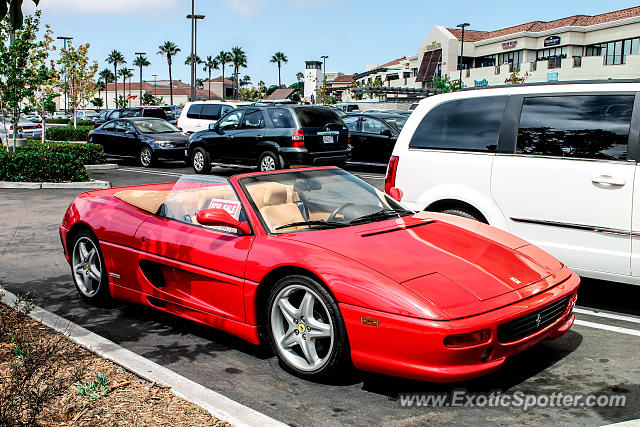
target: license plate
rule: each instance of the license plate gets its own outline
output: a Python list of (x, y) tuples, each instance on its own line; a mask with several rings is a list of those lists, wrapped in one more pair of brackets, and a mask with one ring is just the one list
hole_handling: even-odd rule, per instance
[(323, 143), (327, 144), (328, 143), (334, 143), (334, 137), (330, 135), (324, 135), (323, 138)]

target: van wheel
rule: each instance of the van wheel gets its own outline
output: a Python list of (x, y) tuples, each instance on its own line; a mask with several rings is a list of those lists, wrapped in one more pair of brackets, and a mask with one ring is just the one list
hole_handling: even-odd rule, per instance
[(258, 166), (259, 171), (271, 171), (283, 168), (282, 167), (282, 163), (279, 155), (273, 152), (269, 151), (262, 154), (259, 159)]
[(208, 174), (211, 170), (211, 163), (210, 156), (208, 152), (202, 148), (196, 148), (193, 153), (191, 159), (192, 166), (196, 174)]
[(441, 213), (458, 216), (474, 220), (485, 223), (487, 223), (485, 219), (480, 217), (476, 214), (468, 210), (460, 208), (456, 208), (454, 209), (448, 209), (441, 211)]

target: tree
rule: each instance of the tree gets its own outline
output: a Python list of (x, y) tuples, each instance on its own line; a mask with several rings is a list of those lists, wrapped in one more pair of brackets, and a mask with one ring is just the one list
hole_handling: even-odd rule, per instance
[(281, 78), (281, 64), (283, 63), (287, 63), (288, 59), (285, 54), (279, 51), (272, 56), (272, 57), (270, 61), (272, 63), (277, 63), (278, 67), (278, 76), (279, 82), (278, 87), (282, 87)]
[(166, 41), (163, 45), (160, 46), (158, 54), (165, 56), (166, 54), (169, 69), (170, 91), (170, 104), (173, 105), (173, 92), (172, 69), (172, 58), (180, 52), (180, 48), (174, 43), (170, 41)]
[(142, 105), (146, 105), (155, 106), (162, 105), (163, 101), (162, 97), (156, 97), (151, 94), (147, 92), (144, 92), (142, 96)]
[(225, 71), (226, 65), (232, 61), (232, 57), (230, 52), (220, 51), (218, 55), (214, 58), (219, 64), (222, 71), (222, 86), (223, 90), (222, 97), (224, 99), (226, 95), (225, 90)]
[[(126, 91), (126, 79), (127, 79), (133, 76), (133, 74), (130, 69), (126, 68), (122, 68), (118, 73), (119, 76), (123, 79), (123, 96), (127, 99), (127, 105), (125, 105), (125, 107), (127, 106), (129, 101), (130, 96), (129, 92), (129, 97), (125, 96), (124, 95)], [(121, 108), (125, 108), (123, 107), (118, 107)]]
[(152, 64), (150, 62), (144, 55), (140, 55), (138, 56), (137, 56), (133, 63), (133, 65), (139, 67), (140, 73), (139, 89), (140, 105), (142, 105), (142, 101), (143, 91), (142, 87), (143, 79), (143, 67), (146, 67)]
[(251, 80), (250, 76), (246, 75), (240, 80), (239, 84), (241, 88), (242, 87), (243, 87), (251, 85)]
[[(112, 72), (107, 68), (105, 68), (98, 74), (99, 76), (100, 82), (101, 80), (104, 84), (104, 89), (106, 93), (108, 93), (107, 88), (108, 90), (108, 83), (113, 82), (114, 80), (114, 76)], [(105, 96), (105, 108), (108, 109), (108, 96)]]
[[(0, 24), (0, 100), (5, 108), (13, 112), (12, 124), (17, 128), (19, 117), (18, 111), (21, 102), (27, 98), (32, 105), (37, 105), (35, 97), (42, 85), (52, 81), (55, 77), (55, 70), (47, 68), (46, 63), (53, 39), (51, 30), (47, 26), (42, 39), (38, 40), (38, 36), (41, 13), (38, 9), (33, 16), (28, 16), (24, 19), (23, 24), (18, 31), (14, 33), (12, 20), (3, 20)], [(14, 149), (15, 145), (16, 132), (14, 132)], [(13, 38), (13, 43), (9, 43), (9, 39)], [(0, 5), (4, 3), (0, 0)]]
[[(219, 69), (219, 64), (215, 57), (209, 56), (208, 55), (206, 59), (204, 62), (204, 71), (208, 71), (208, 98), (211, 99), (211, 80), (212, 70), (217, 69)], [(223, 92), (224, 90), (224, 78), (223, 80)]]
[(126, 108), (128, 103), (128, 101), (126, 97), (122, 95), (120, 95), (116, 101), (116, 108)]
[(460, 84), (459, 80), (451, 80), (447, 74), (443, 77), (435, 77), (432, 84), (432, 88), (435, 90), (438, 90), (444, 93), (454, 92), (460, 90)]
[(114, 73), (113, 73), (115, 85), (115, 100), (117, 103), (118, 97), (118, 83), (117, 79), (118, 73), (118, 66), (126, 63), (126, 60), (121, 52), (117, 50), (113, 50), (109, 55), (106, 60), (106, 62), (113, 65), (114, 69)]
[(232, 49), (231, 54), (231, 62), (234, 67), (234, 87), (235, 85), (234, 94), (234, 98), (238, 99), (238, 78), (239, 70), (244, 67), (247, 67), (247, 58), (246, 54), (241, 47), (237, 46)]
[[(95, 94), (97, 90), (95, 79), (98, 69), (98, 64), (96, 61), (90, 62), (88, 52), (90, 44), (79, 45), (76, 49), (70, 41), (66, 49), (62, 49), (58, 63), (63, 66), (64, 74), (70, 78), (71, 82), (71, 88), (70, 95), (75, 114), (78, 105), (86, 107)], [(76, 116), (74, 113), (74, 128), (76, 125)]]
[(304, 73), (300, 72), (299, 71), (296, 75), (296, 78), (298, 82), (302, 82), (300, 81), (304, 80)]
[(98, 108), (102, 108), (103, 104), (103, 99), (100, 97), (96, 98), (93, 98), (95, 99), (91, 100), (92, 105), (93, 105)]

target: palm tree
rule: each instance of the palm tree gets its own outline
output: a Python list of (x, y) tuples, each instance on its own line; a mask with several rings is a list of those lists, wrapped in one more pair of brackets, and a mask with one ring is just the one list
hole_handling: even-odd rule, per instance
[(240, 80), (239, 85), (242, 87), (247, 86), (251, 84), (251, 80), (250, 76), (246, 75)]
[(300, 72), (299, 71), (296, 75), (296, 78), (299, 84), (304, 78), (304, 73)]
[(126, 86), (126, 79), (131, 77), (134, 74), (127, 68), (123, 68), (119, 70), (118, 75), (118, 76), (122, 77), (123, 81), (123, 93), (125, 92)]
[(169, 40), (159, 47), (159, 51), (158, 54), (162, 55), (166, 55), (169, 69), (170, 91), (170, 104), (173, 105), (173, 93), (172, 70), (172, 57), (176, 55), (180, 52), (180, 48), (174, 43)]
[(285, 54), (279, 51), (278, 50), (272, 57), (270, 61), (272, 63), (277, 63), (278, 67), (279, 83), (278, 87), (282, 87), (281, 80), (281, 64), (283, 63), (287, 63), (288, 59)]
[(225, 70), (226, 64), (232, 62), (232, 57), (230, 52), (220, 51), (218, 55), (214, 58), (218, 63), (222, 71), (222, 98), (224, 99), (226, 95), (225, 90)]
[(150, 61), (144, 55), (140, 55), (138, 56), (137, 56), (133, 63), (133, 65), (139, 67), (140, 71), (139, 94), (139, 100), (141, 106), (142, 104), (142, 93), (143, 71), (143, 67), (146, 67), (150, 65)]
[[(99, 72), (99, 79), (104, 83), (105, 87), (105, 92), (107, 88), (108, 87), (108, 83), (113, 82), (114, 78), (114, 76), (112, 72), (107, 68), (106, 68)], [(105, 107), (108, 111), (108, 96), (105, 96)]]
[[(211, 99), (211, 78), (212, 70), (215, 69), (219, 69), (219, 64), (216, 58), (215, 58), (211, 56), (207, 56), (206, 60), (204, 62), (204, 71), (208, 71), (208, 98)], [(222, 85), (223, 89), (223, 93), (224, 91), (224, 77), (223, 79)]]
[(117, 50), (113, 50), (109, 55), (106, 60), (106, 62), (113, 65), (114, 69), (114, 73), (113, 73), (115, 84), (115, 99), (117, 103), (118, 97), (118, 85), (117, 81), (118, 71), (118, 66), (126, 63), (126, 60), (121, 52)]
[(234, 98), (238, 99), (237, 98), (238, 94), (238, 76), (240, 68), (247, 67), (247, 58), (246, 54), (241, 47), (237, 46), (232, 48), (231, 55), (231, 62), (234, 67)]

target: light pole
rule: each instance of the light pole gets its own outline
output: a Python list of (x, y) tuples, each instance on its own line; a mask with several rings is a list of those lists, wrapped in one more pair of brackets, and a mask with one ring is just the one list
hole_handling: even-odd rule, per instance
[(187, 19), (192, 20), (191, 47), (191, 101), (194, 101), (196, 96), (196, 67), (195, 58), (197, 54), (197, 20), (204, 19), (206, 15), (195, 15), (195, 0), (192, 0), (191, 14), (187, 15)]
[[(67, 82), (66, 63), (65, 65), (65, 73), (64, 79), (65, 77), (64, 102), (64, 109), (66, 115), (67, 113)], [(58, 36), (57, 39), (62, 40), (63, 40), (63, 48), (66, 52), (67, 45), (67, 41), (71, 40), (74, 38), (72, 37)]]
[(156, 74), (151, 75), (154, 77), (154, 96), (156, 96), (157, 88), (157, 77), (158, 75)]
[(459, 65), (459, 78), (460, 90), (462, 87), (462, 66), (463, 62), (464, 40), (464, 36), (465, 28), (469, 26), (471, 24), (467, 23), (463, 23), (456, 26), (461, 29), (461, 51)]
[(136, 54), (140, 58), (139, 63), (140, 72), (139, 91), (139, 103), (141, 107), (142, 105), (142, 83), (143, 63), (142, 59), (145, 54), (146, 56), (146, 53), (142, 52), (135, 52), (135, 56)]
[(128, 106), (131, 107), (131, 77), (132, 79), (134, 69), (132, 68), (128, 68), (129, 74), (129, 82), (128, 101)]
[(330, 57), (325, 55), (320, 57), (323, 59), (323, 75), (326, 75), (326, 59), (327, 59)]

